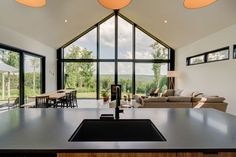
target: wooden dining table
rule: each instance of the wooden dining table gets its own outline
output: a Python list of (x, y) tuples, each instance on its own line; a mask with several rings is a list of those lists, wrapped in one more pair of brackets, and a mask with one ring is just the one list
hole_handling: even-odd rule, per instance
[(44, 93), (40, 95), (37, 96), (48, 96), (48, 100), (53, 102), (53, 105), (55, 108), (59, 106), (58, 105), (59, 100), (60, 100), (65, 97), (67, 93), (72, 93), (70, 92), (75, 91), (75, 89), (61, 89), (56, 91)]

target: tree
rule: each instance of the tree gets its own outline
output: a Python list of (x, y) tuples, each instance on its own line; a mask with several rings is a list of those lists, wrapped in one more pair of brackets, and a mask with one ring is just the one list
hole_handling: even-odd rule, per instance
[[(167, 48), (160, 44), (161, 43), (156, 42), (150, 46), (154, 50), (152, 54), (153, 59), (166, 59), (167, 57)], [(160, 73), (161, 71), (161, 64), (157, 64), (153, 63), (152, 68), (154, 75), (154, 82), (156, 82), (158, 88), (159, 87), (161, 90), (162, 88), (163, 87), (166, 79), (163, 79), (162, 83), (161, 80), (162, 78)]]
[(110, 86), (112, 82), (112, 77), (108, 77), (110, 76), (106, 77), (105, 77), (101, 79), (101, 90), (109, 90)]
[(2, 61), (7, 64), (16, 68), (19, 68), (19, 57), (18, 53), (10, 51), (3, 51), (2, 56)]
[[(66, 82), (66, 86), (70, 88), (71, 87), (77, 87), (84, 88), (82, 87), (90, 88), (94, 88), (95, 84), (94, 77), (93, 79), (93, 74), (95, 70), (94, 64), (91, 62), (80, 62), (78, 63), (67, 63), (65, 66), (66, 78), (65, 76)], [(87, 49), (82, 49), (78, 46), (74, 46), (74, 45), (69, 49), (69, 53), (66, 56), (66, 58), (74, 58), (92, 59), (92, 51), (88, 51)]]
[(36, 86), (36, 70), (39, 66), (39, 60), (36, 58), (32, 59), (31, 60), (31, 64), (33, 68), (33, 92), (35, 96), (36, 94), (35, 88)]
[(159, 84), (159, 88), (161, 92), (162, 92), (167, 89), (168, 78), (165, 76), (163, 76), (160, 81)]
[[(166, 57), (167, 53), (166, 55), (167, 48), (166, 48), (159, 43), (157, 42), (156, 42), (150, 46), (153, 48), (154, 52), (152, 54), (153, 59), (166, 59)], [(155, 64), (154, 62), (152, 69), (154, 73), (154, 79), (156, 80), (153, 80), (159, 84), (159, 83), (161, 77), (160, 72), (161, 68), (161, 64)]]

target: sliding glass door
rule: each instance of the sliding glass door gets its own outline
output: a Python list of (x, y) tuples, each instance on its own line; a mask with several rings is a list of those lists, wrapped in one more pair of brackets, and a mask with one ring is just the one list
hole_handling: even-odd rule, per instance
[(18, 100), (19, 103), (19, 65), (20, 67), (19, 60), (19, 54), (16, 52), (5, 49), (0, 48), (0, 110), (3, 109), (7, 109), (9, 105), (12, 105)]
[(24, 85), (25, 102), (28, 102), (35, 101), (35, 96), (40, 94), (42, 90), (42, 75), (41, 71), (42, 63), (41, 58), (30, 55), (24, 55)]
[(6, 45), (0, 44), (0, 110), (9, 109), (9, 107), (13, 107), (20, 106), (19, 104), (23, 104), (31, 101), (35, 101), (35, 96), (45, 91), (45, 57), (35, 54), (13, 47)]

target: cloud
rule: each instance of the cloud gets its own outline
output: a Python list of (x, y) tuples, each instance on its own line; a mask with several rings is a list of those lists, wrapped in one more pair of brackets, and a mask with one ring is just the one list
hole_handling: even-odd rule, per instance
[(108, 46), (106, 47), (114, 48), (115, 43), (114, 39), (115, 33), (115, 18), (113, 17), (109, 19), (100, 25), (100, 39), (101, 45)]
[(136, 51), (136, 57), (135, 55), (136, 59), (153, 59), (151, 52), (147, 50), (143, 50), (145, 51)]
[(119, 50), (118, 58), (121, 59), (132, 59), (133, 58), (132, 53), (131, 51), (125, 50)]
[(118, 20), (118, 46), (123, 48), (126, 49), (132, 49), (132, 25), (126, 21), (119, 17)]

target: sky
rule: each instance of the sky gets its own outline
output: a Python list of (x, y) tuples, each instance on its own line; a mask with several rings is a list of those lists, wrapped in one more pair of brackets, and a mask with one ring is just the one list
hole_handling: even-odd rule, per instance
[[(114, 40), (115, 32), (115, 28), (114, 24), (115, 20), (114, 16), (109, 19), (100, 25), (100, 59), (114, 59), (115, 42)], [(119, 17), (118, 18), (118, 59), (132, 59), (132, 25), (126, 21)], [(157, 42), (138, 29), (136, 27), (136, 59), (152, 59), (152, 55), (153, 49), (149, 46)], [(89, 50), (93, 52), (93, 57), (96, 58), (97, 46), (96, 48), (97, 41), (97, 37), (96, 35), (97, 29), (95, 28), (85, 35), (76, 41), (66, 48), (64, 50), (65, 54), (69, 53), (69, 49), (71, 45), (79, 45), (83, 49)], [(152, 67), (152, 63), (150, 64), (136, 64), (136, 74), (143, 75), (153, 75)], [(114, 63), (100, 63), (100, 74), (114, 74)], [(132, 63), (118, 63), (118, 70), (119, 74), (132, 74)], [(167, 64), (163, 64), (161, 68), (161, 74), (166, 74), (167, 68)]]

